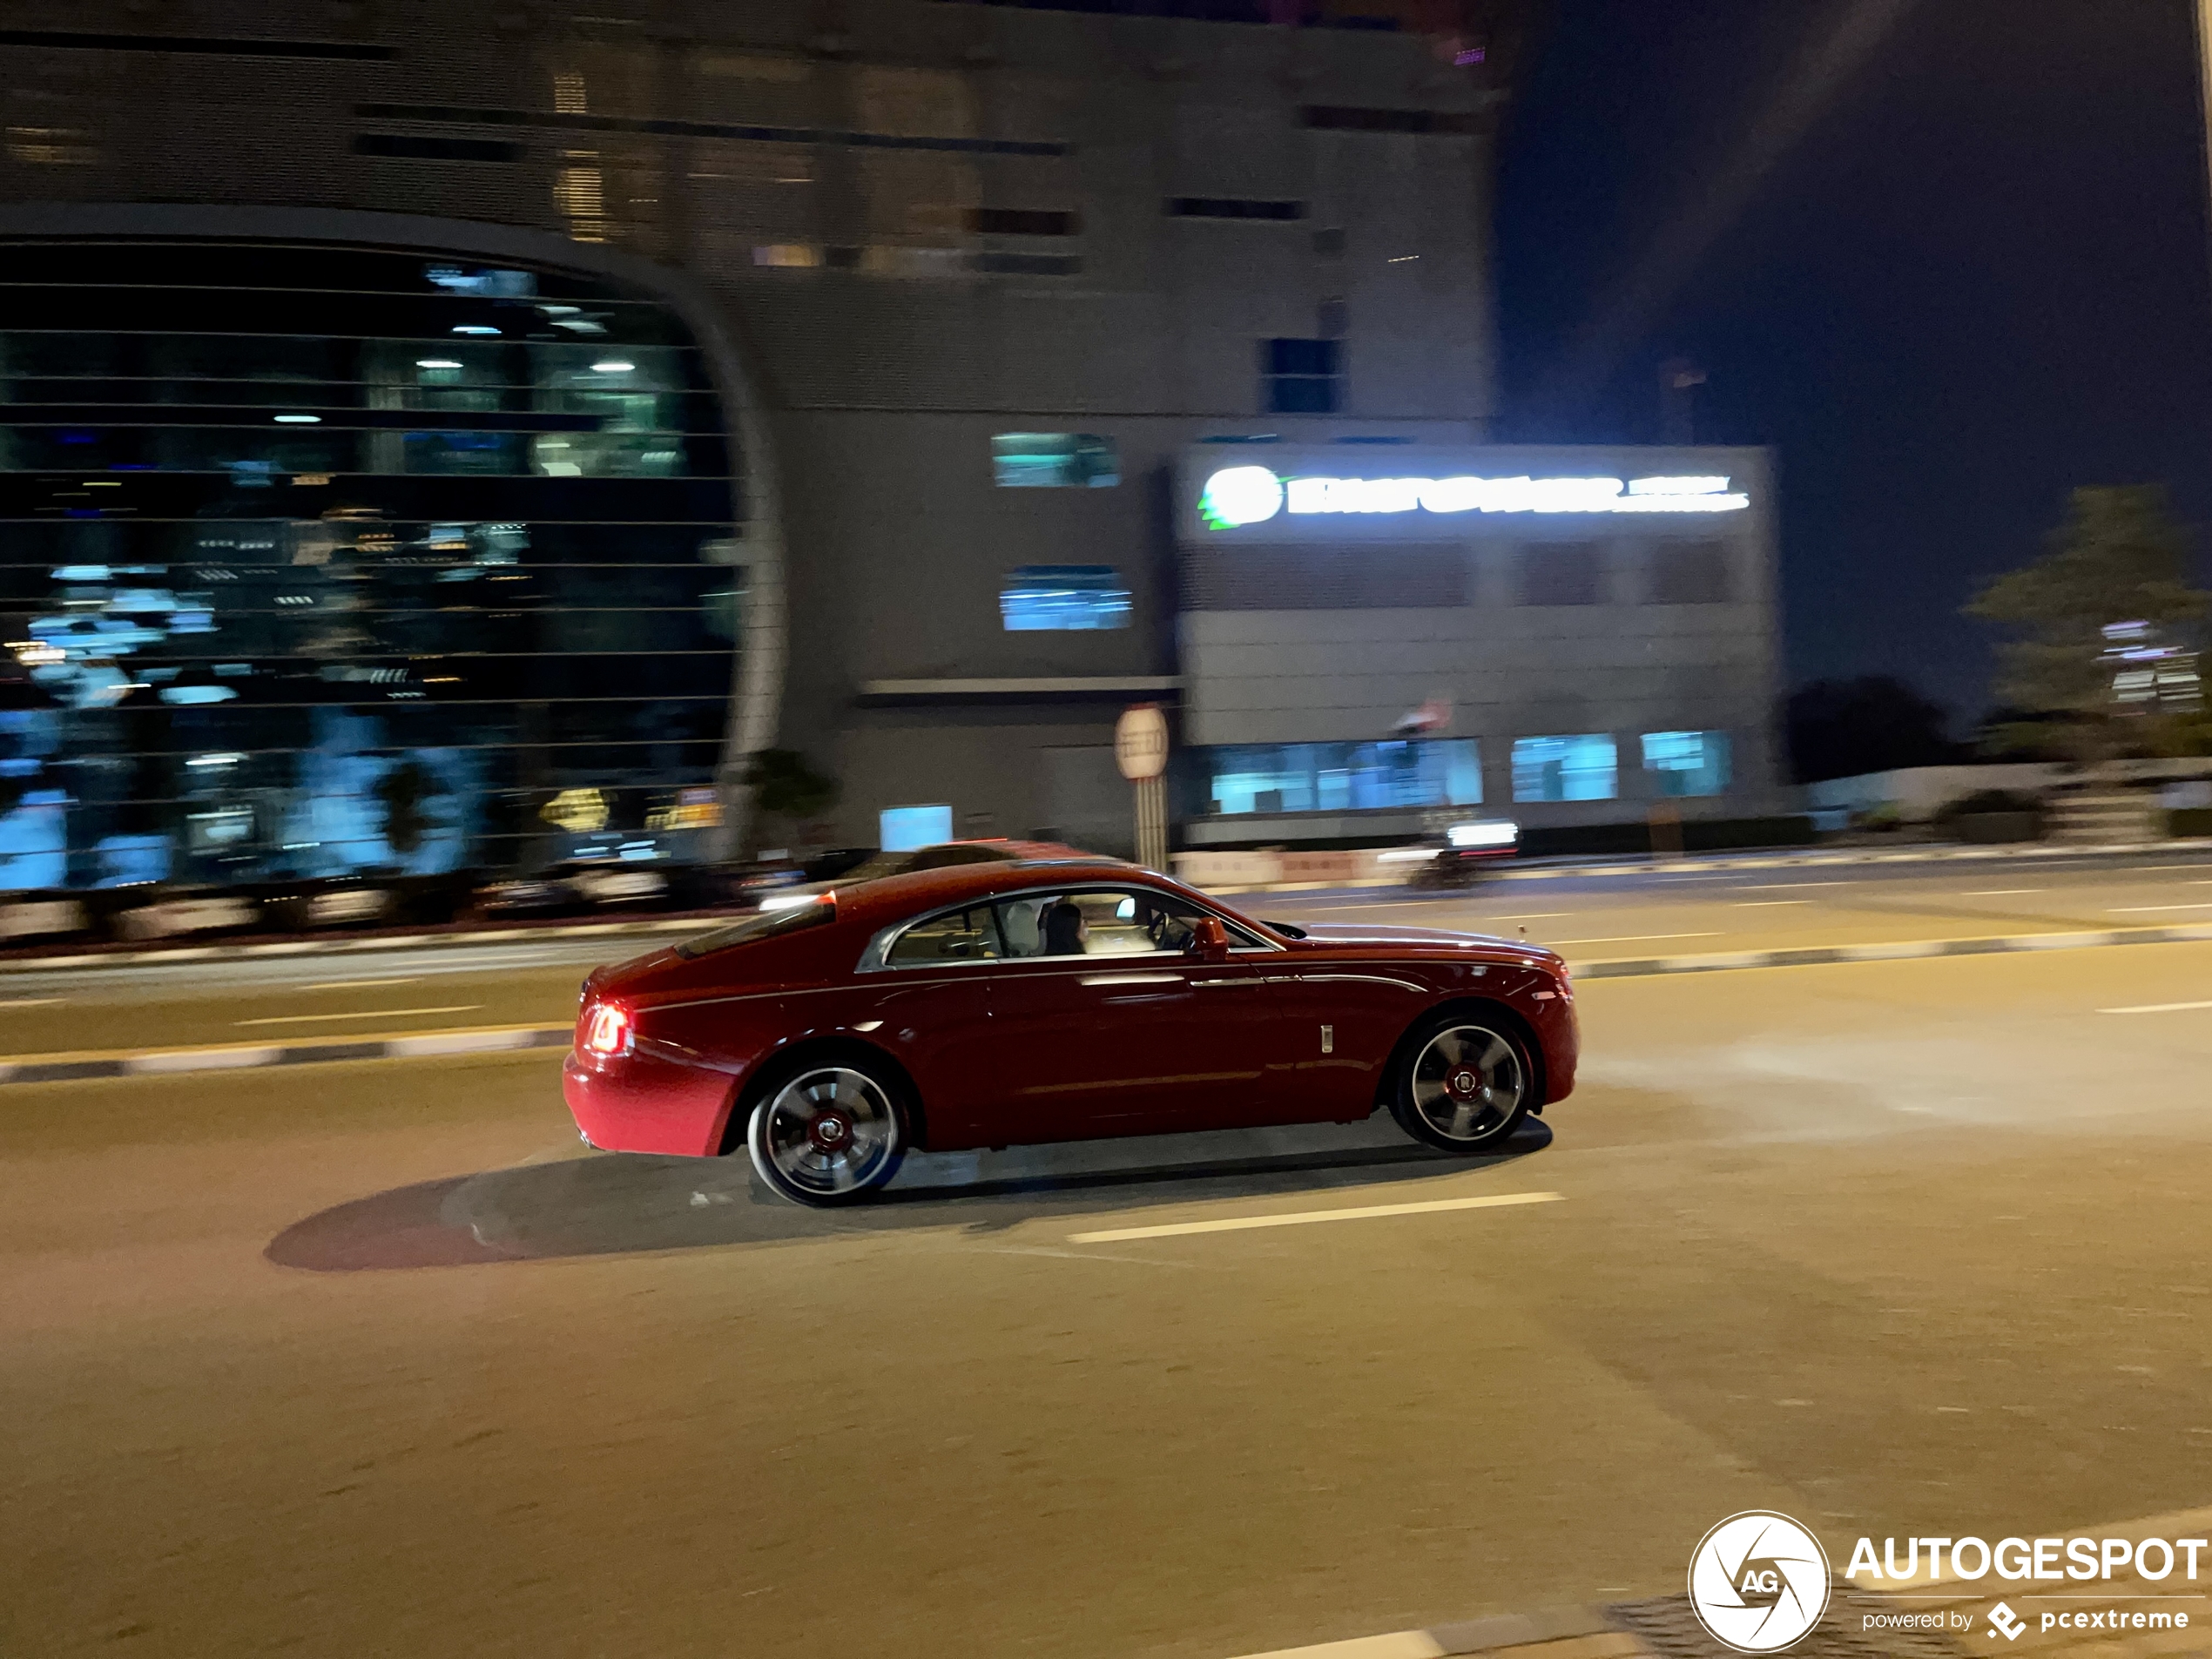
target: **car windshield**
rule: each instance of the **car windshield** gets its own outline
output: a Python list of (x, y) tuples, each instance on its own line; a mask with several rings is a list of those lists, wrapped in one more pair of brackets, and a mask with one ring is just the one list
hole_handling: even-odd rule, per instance
[(738, 921), (676, 944), (673, 948), (679, 956), (691, 959), (826, 923), (835, 919), (834, 895), (825, 894), (821, 899), (792, 907), (759, 912)]

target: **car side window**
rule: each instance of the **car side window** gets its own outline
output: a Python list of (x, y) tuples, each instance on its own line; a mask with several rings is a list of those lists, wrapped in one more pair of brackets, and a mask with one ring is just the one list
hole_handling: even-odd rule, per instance
[[(1210, 913), (1177, 896), (1148, 889), (1067, 889), (1021, 895), (998, 904), (1000, 927), (1008, 956), (1016, 959), (1064, 955), (1108, 956), (1188, 949), (1194, 921)], [(1241, 929), (1231, 929), (1232, 940), (1252, 944)]]
[(906, 929), (895, 941), (885, 959), (889, 966), (898, 968), (996, 959), (1003, 954), (990, 906), (982, 905), (925, 918)]

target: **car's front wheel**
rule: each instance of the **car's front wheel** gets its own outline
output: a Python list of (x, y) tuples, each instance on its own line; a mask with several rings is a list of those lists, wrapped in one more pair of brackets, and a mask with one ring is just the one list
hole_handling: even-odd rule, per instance
[(1535, 1069), (1525, 1042), (1507, 1021), (1478, 1012), (1447, 1012), (1426, 1021), (1407, 1042), (1389, 1101), (1393, 1118), (1414, 1139), (1450, 1152), (1472, 1153), (1491, 1150), (1507, 1140), (1534, 1103)]
[(889, 1182), (904, 1158), (907, 1138), (902, 1084), (884, 1068), (841, 1055), (839, 1058), (799, 1065), (769, 1087), (752, 1109), (745, 1138), (752, 1165), (765, 1184), (786, 1199), (806, 1205), (831, 1205), (860, 1200)]

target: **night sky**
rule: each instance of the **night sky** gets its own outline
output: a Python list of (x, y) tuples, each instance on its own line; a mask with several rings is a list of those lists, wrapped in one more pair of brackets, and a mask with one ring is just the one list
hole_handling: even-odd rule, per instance
[[(1839, 0), (1561, 0), (1521, 73), (1503, 144), (1498, 224), (1505, 440), (1653, 442), (1661, 435), (1660, 363), (1687, 357), (1710, 375), (1696, 404), (1698, 441), (1775, 446), (1781, 479), (1786, 679), (1893, 673), (1948, 705), (1962, 734), (1989, 703), (1987, 633), (1957, 614), (1981, 578), (2033, 556), (2077, 484), (2163, 482), (2197, 533), (2201, 570), (2212, 530), (2212, 271), (2195, 49), (2187, 0), (1869, 0), (1858, 11), (1871, 44), (1825, 98), (1800, 98), (1809, 47), (1829, 37), (1855, 9)], [(1806, 108), (1815, 111), (1734, 209), (1718, 182), (1757, 152), (1753, 130), (1783, 131)], [(1655, 251), (1703, 213), (1718, 233), (1640, 307), (1635, 280), (1666, 263)]]

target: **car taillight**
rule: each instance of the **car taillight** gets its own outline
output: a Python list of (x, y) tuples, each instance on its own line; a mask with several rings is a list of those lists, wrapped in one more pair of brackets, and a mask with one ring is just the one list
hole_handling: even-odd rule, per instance
[(593, 1008), (586, 1022), (582, 1046), (586, 1052), (599, 1057), (614, 1057), (627, 1053), (631, 1046), (633, 1029), (632, 1021), (627, 1010), (615, 1003), (601, 1003)]

